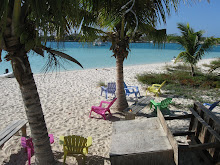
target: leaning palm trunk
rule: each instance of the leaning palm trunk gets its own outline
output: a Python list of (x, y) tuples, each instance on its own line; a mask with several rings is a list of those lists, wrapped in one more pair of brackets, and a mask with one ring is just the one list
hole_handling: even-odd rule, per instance
[(117, 55), (116, 58), (116, 86), (117, 86), (116, 90), (117, 102), (116, 101), (117, 105), (117, 110), (120, 111), (121, 111), (128, 107), (128, 105), (125, 94), (124, 88), (124, 84), (123, 67), (123, 62), (124, 60), (122, 55)]
[(54, 164), (54, 159), (49, 140), (48, 136), (47, 129), (40, 101), (37, 89), (30, 66), (25, 50), (21, 49), (12, 56), (16, 56), (12, 60), (12, 66), (14, 74), (19, 84), (20, 89), (22, 96), (25, 108), (26, 113), (30, 128), (35, 150), (35, 160), (36, 164)]
[(47, 129), (40, 101), (37, 89), (30, 66), (29, 61), (27, 56), (27, 52), (25, 49), (25, 45), (20, 43), (20, 39), (13, 33), (12, 22), (9, 17), (7, 20), (7, 28), (3, 34), (5, 46), (5, 50), (8, 52), (7, 59), (11, 61), (13, 72), (17, 81), (19, 85), (22, 96), (27, 117), (29, 124), (34, 145), (35, 155), (35, 160), (36, 164), (42, 164), (40, 165), (50, 164), (54, 164), (54, 159), (49, 140), (48, 136)]

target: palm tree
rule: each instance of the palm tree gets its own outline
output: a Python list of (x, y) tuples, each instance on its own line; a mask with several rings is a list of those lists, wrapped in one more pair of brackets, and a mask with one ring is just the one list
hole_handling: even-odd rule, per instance
[(195, 76), (194, 66), (199, 62), (198, 61), (202, 59), (202, 56), (206, 55), (204, 54), (206, 53), (212, 49), (215, 44), (217, 44), (217, 40), (216, 39), (212, 37), (204, 39), (203, 40), (202, 36), (204, 33), (204, 31), (200, 31), (196, 32), (187, 24), (178, 23), (177, 25), (178, 28), (181, 32), (181, 36), (177, 36), (174, 38), (171, 37), (170, 40), (175, 41), (181, 45), (185, 50), (178, 55), (175, 61), (176, 62), (180, 60), (184, 61), (185, 63), (189, 63), (191, 67), (191, 72), (192, 76)]
[[(133, 40), (143, 35), (147, 35), (156, 43), (160, 43), (165, 40), (166, 36), (166, 29), (157, 30), (156, 26), (158, 22), (166, 22), (166, 15), (169, 15), (171, 8), (177, 9), (177, 7), (179, 0), (161, 0), (153, 1), (145, 0), (139, 1), (131, 0), (127, 2), (118, 0), (111, 0), (111, 7), (107, 9), (103, 7), (99, 9), (96, 19), (93, 25), (89, 27), (82, 24), (82, 29), (83, 35), (90, 37), (95, 34), (99, 34), (97, 35), (100, 36), (100, 34), (108, 36), (112, 43), (110, 50), (112, 49), (113, 55), (116, 59), (116, 86), (117, 106), (117, 110), (121, 111), (128, 106), (124, 90), (123, 80), (124, 82), (123, 69), (123, 62), (127, 57), (130, 50), (129, 47), (129, 43)], [(100, 27), (101, 29), (95, 30), (96, 27)], [(106, 31), (100, 31), (103, 27)], [(85, 29), (87, 33), (83, 33)], [(90, 27), (90, 31), (88, 30)]]
[[(35, 82), (28, 58), (27, 53), (31, 50), (44, 57), (44, 51), (46, 51), (49, 55), (48, 67), (54, 66), (59, 66), (59, 63), (56, 57), (60, 58), (64, 58), (73, 62), (81, 66), (79, 62), (67, 54), (48, 48), (40, 42), (42, 37), (39, 32), (43, 33), (45, 37), (49, 34), (56, 34), (58, 39), (65, 35), (74, 26), (78, 26), (80, 22), (80, 17), (76, 15), (79, 4), (78, 1), (66, 0), (65, 1), (59, 0), (54, 1), (50, 0), (1, 0), (0, 13), (0, 58), (2, 50), (7, 51), (6, 60), (11, 62), (12, 68), (16, 79), (19, 85), (23, 100), (28, 121), (30, 128), (35, 150), (35, 160), (36, 164), (54, 164), (54, 158), (49, 141), (47, 129), (42, 109), (40, 100)], [(2, 61), (1, 57), (0, 61)]]

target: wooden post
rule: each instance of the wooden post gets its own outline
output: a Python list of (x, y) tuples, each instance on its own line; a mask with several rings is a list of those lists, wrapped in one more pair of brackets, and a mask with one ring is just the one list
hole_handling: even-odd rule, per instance
[(26, 133), (26, 123), (21, 129), (22, 133), (22, 137), (26, 137), (27, 136)]

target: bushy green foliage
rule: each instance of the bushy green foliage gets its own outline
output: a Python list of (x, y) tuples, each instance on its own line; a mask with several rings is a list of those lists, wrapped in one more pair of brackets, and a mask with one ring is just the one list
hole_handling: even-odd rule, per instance
[(203, 64), (203, 66), (211, 68), (209, 70), (209, 72), (214, 72), (212, 71), (216, 70), (220, 68), (220, 58), (216, 58), (218, 59), (211, 62), (209, 63), (211, 64)]
[[(218, 92), (220, 87), (220, 77), (214, 74), (206, 74), (201, 72), (197, 69), (195, 78), (191, 76), (190, 73), (189, 69), (187, 69), (187, 66), (182, 66), (168, 67), (167, 65), (167, 73), (155, 74), (152, 73), (150, 74), (145, 73), (137, 76), (138, 81), (144, 84), (150, 85), (155, 84), (161, 84), (165, 79), (167, 83), (163, 86), (163, 90), (165, 90), (164, 94), (174, 95), (172, 96), (177, 97), (181, 97), (190, 99), (201, 102), (208, 102), (211, 100), (215, 100), (215, 99), (220, 97), (220, 93)], [(179, 69), (184, 68), (185, 68), (184, 71)], [(207, 96), (208, 97), (203, 97), (203, 96)], [(180, 105), (178, 106), (182, 106), (184, 105)], [(211, 99), (209, 100), (206, 99)]]
[(201, 89), (205, 89), (220, 88), (220, 78), (214, 74), (207, 74), (203, 73), (198, 70), (197, 69), (196, 76), (192, 77), (189, 72), (190, 71), (184, 70), (185, 71), (179, 69), (184, 67), (186, 66), (174, 66), (176, 67), (168, 68), (167, 67), (168, 72), (166, 73), (154, 74), (150, 73), (146, 73), (141, 75), (137, 75), (137, 79), (144, 84), (160, 84), (164, 81), (166, 80), (167, 81), (166, 84), (174, 85), (184, 87), (191, 87)]
[(101, 81), (99, 81), (97, 86), (99, 87), (104, 86), (106, 86), (105, 82)]

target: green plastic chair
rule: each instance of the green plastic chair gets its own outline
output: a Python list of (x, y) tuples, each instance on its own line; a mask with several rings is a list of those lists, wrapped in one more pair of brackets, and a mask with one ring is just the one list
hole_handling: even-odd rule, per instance
[(153, 100), (150, 100), (150, 110), (154, 104), (155, 110), (157, 110), (157, 106), (160, 110), (164, 109), (168, 109), (169, 111), (168, 106), (171, 102), (172, 100), (172, 98), (167, 98), (163, 100), (159, 103), (157, 103)]
[(152, 92), (155, 94), (156, 94), (157, 98), (158, 96), (158, 94), (162, 92), (160, 90), (165, 83), (167, 81), (165, 81), (161, 84), (154, 84), (150, 87), (148, 87), (146, 91), (146, 95), (147, 95), (147, 91)]
[(66, 158), (66, 156), (73, 156), (79, 154), (83, 155), (83, 162), (85, 165), (86, 157), (87, 153), (88, 155), (88, 146), (89, 148), (92, 144), (92, 137), (85, 138), (80, 136), (74, 135), (70, 136), (60, 136), (59, 143), (62, 144), (63, 144), (64, 158), (63, 164), (65, 164)]

